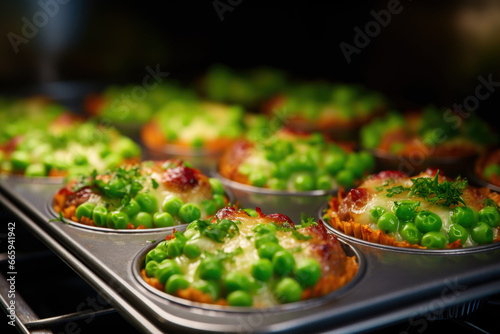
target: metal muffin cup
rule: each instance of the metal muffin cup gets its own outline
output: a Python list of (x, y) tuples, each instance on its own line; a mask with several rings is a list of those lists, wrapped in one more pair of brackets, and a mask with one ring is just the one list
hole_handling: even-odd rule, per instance
[(348, 235), (336, 229), (330, 224), (328, 220), (323, 220), (323, 216), (328, 208), (328, 203), (324, 203), (318, 212), (319, 219), (322, 219), (327, 230), (332, 233), (340, 239), (346, 242), (353, 243), (370, 247), (397, 252), (412, 254), (439, 255), (458, 255), (479, 253), (494, 250), (500, 248), (500, 242), (494, 242), (490, 244), (484, 245), (452, 249), (427, 249), (409, 248), (386, 245), (368, 241), (354, 236)]
[(65, 183), (66, 177), (59, 176), (49, 177), (50, 176), (44, 177), (29, 177), (22, 175), (11, 174), (3, 173), (5, 174), (0, 173), (0, 182), (5, 181), (5, 182), (22, 183), (26, 183), (49, 184), (60, 184)]
[(278, 212), (290, 217), (293, 222), (301, 223), (302, 213), (310, 217), (315, 217), (319, 207), (326, 202), (329, 196), (336, 193), (338, 189), (305, 191), (297, 192), (282, 190), (277, 190), (252, 186), (233, 181), (222, 176), (217, 171), (211, 170), (211, 176), (217, 178), (222, 182), (226, 189), (229, 189), (235, 196), (238, 202), (239, 208), (249, 208), (254, 209), (258, 207), (265, 213), (273, 213)]
[(236, 313), (271, 312), (280, 312), (313, 307), (326, 303), (339, 298), (357, 285), (362, 279), (365, 273), (366, 267), (366, 261), (361, 252), (355, 247), (339, 240), (340, 244), (346, 255), (350, 257), (355, 256), (359, 266), (356, 274), (347, 284), (338, 289), (323, 296), (287, 304), (281, 304), (269, 307), (244, 307), (226, 306), (197, 302), (178, 297), (159, 290), (148, 284), (141, 276), (141, 272), (145, 265), (145, 260), (147, 253), (156, 247), (160, 241), (140, 251), (133, 260), (132, 267), (133, 275), (138, 283), (152, 293), (162, 298), (167, 302), (171, 302), (181, 306), (221, 312)]
[[(156, 228), (136, 229), (117, 229), (105, 227), (92, 226), (77, 222), (67, 218), (63, 218), (63, 223), (69, 224), (69, 225), (93, 231), (112, 233), (142, 233), (171, 232), (175, 229), (176, 231), (185, 229), (189, 225), (188, 223), (175, 225), (173, 226)], [(60, 218), (59, 214), (54, 210), (53, 205), (53, 201), (54, 195), (47, 202), (47, 209), (50, 215), (51, 215), (55, 218)], [(235, 197), (231, 192), (226, 189), (226, 195), (230, 203), (234, 203)]]

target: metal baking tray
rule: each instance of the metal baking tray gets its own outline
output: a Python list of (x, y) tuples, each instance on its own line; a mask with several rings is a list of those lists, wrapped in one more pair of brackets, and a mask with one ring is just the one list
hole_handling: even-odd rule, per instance
[[(254, 310), (247, 312), (208, 309), (167, 299), (147, 288), (138, 277), (137, 268), (145, 251), (166, 236), (168, 232), (151, 230), (146, 233), (121, 233), (97, 231), (49, 220), (55, 218), (48, 209), (54, 193), (60, 188), (60, 184), (20, 182), (10, 179), (0, 180), (0, 200), (19, 217), (20, 222), (24, 224), (93, 286), (109, 299), (110, 303), (134, 325), (144, 332), (229, 332), (285, 333), (304, 332), (356, 332), (370, 330), (402, 321), (408, 321), (408, 326), (421, 326), (417, 319), (444, 314), (445, 310), (455, 310), (465, 305), (475, 305), (489, 296), (500, 292), (500, 244), (468, 252), (449, 252), (413, 253), (402, 250), (376, 247), (354, 240), (346, 240), (348, 247), (361, 254), (363, 262), (359, 279), (341, 293), (321, 302), (304, 305), (300, 308), (285, 308), (273, 310)], [(292, 206), (282, 214), (297, 215)]]

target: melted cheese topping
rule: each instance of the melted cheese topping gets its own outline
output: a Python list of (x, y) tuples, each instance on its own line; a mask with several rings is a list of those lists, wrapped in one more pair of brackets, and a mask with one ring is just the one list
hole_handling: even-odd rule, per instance
[[(190, 240), (198, 239), (197, 243), (201, 250), (213, 253), (220, 251), (227, 253), (235, 252), (240, 246), (243, 251), (239, 254), (235, 255), (231, 260), (224, 261), (225, 273), (238, 271), (251, 278), (251, 265), (259, 259), (258, 253), (255, 247), (255, 233), (252, 229), (257, 225), (262, 222), (257, 219), (252, 217), (238, 216), (237, 220), (242, 223), (237, 225), (240, 232), (230, 239), (226, 239), (224, 243), (220, 243), (204, 236), (200, 237), (199, 231)], [(301, 241), (296, 239), (291, 236), (291, 232), (277, 231), (276, 234), (280, 245), (291, 253), (294, 257), (296, 264), (300, 263), (304, 260), (314, 256), (310, 248), (311, 243), (303, 240)], [(254, 305), (260, 307), (266, 307), (280, 304), (273, 294), (272, 281), (267, 283), (263, 283), (252, 296)], [(183, 255), (174, 258), (181, 269), (186, 278), (191, 284), (197, 280), (196, 274), (196, 270), (200, 264), (202, 257), (192, 260)]]
[[(163, 203), (171, 198), (176, 197), (180, 198), (185, 203), (190, 203), (197, 204), (201, 209), (201, 219), (207, 219), (208, 215), (202, 207), (201, 203), (206, 200), (213, 200), (213, 195), (211, 187), (207, 177), (203, 175), (199, 174), (197, 185), (185, 189), (178, 185), (173, 185), (164, 181), (164, 170), (158, 170), (157, 166), (150, 168), (142, 166), (142, 175), (146, 178), (142, 183), (143, 188), (138, 193), (151, 193), (156, 199), (158, 204), (159, 212), (162, 212)], [(108, 204), (115, 208), (120, 207), (121, 198), (109, 198), (97, 193), (92, 193), (87, 201), (98, 205), (100, 204), (104, 206)], [(172, 215), (176, 224), (184, 224), (177, 215)], [(159, 186), (155, 189), (153, 186), (152, 178)]]

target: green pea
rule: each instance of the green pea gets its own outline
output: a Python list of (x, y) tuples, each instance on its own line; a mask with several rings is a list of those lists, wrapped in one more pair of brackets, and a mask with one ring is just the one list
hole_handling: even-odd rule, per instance
[(213, 200), (216, 210), (218, 210), (226, 206), (225, 198), (223, 195), (219, 195), (217, 194), (213, 196)]
[(375, 166), (375, 160), (372, 154), (366, 151), (362, 151), (358, 153), (358, 155), (359, 159), (364, 170), (367, 171), (372, 170)]
[(406, 241), (411, 244), (418, 244), (421, 240), (422, 236), (422, 232), (420, 232), (414, 223), (406, 223), (403, 227), (400, 232), (401, 237)]
[(377, 222), (381, 216), (385, 213), (386, 213), (386, 209), (380, 206), (374, 206), (370, 211), (369, 216), (372, 222)]
[(282, 246), (275, 242), (269, 242), (269, 241), (262, 244), (258, 248), (258, 254), (260, 258), (266, 258), (270, 260), (272, 260), (274, 255), (278, 252), (284, 249), (283, 248)]
[(159, 265), (159, 263), (155, 261), (149, 261), (145, 266), (146, 275), (149, 277), (154, 277), (155, 274), (158, 269)]
[(132, 217), (130, 221), (135, 228), (137, 228), (142, 225), (143, 227), (148, 228), (152, 228), (153, 226), (153, 221), (152, 217), (149, 213), (145, 212), (141, 212), (136, 215)]
[(344, 169), (337, 173), (337, 180), (338, 184), (347, 189), (351, 188), (354, 184), (354, 180), (355, 180), (354, 174), (350, 170)]
[(179, 210), (179, 216), (184, 223), (189, 223), (196, 220), (201, 218), (201, 210), (199, 206), (193, 203), (185, 203)]
[(295, 280), (289, 277), (285, 277), (276, 284), (274, 292), (277, 299), (282, 303), (290, 303), (299, 301), (301, 299), (303, 290), (299, 283)]
[(244, 274), (240, 272), (234, 271), (230, 272), (225, 276), (224, 281), (224, 285), (226, 289), (226, 291), (230, 292), (238, 290), (241, 290), (250, 292), (252, 288), (252, 284), (248, 277)]
[(171, 240), (168, 245), (167, 248), (167, 253), (170, 258), (174, 258), (181, 255), (183, 252), (183, 250), (185, 243), (181, 240), (177, 238), (176, 238), (172, 240)]
[(229, 306), (240, 306), (245, 307), (252, 306), (253, 302), (251, 295), (244, 291), (238, 290), (230, 293), (227, 297), (227, 301)]
[(289, 251), (285, 250), (281, 250), (274, 254), (273, 258), (272, 259), (273, 269), (276, 274), (280, 276), (285, 276), (291, 273), (292, 272), (295, 265), (295, 260), (293, 256)]
[(152, 261), (159, 263), (160, 263), (165, 259), (167, 258), (167, 254), (165, 250), (157, 247), (147, 253), (145, 261), (146, 264)]
[(493, 229), (487, 223), (483, 222), (479, 222), (472, 227), (470, 231), (471, 236), (472, 240), (479, 244), (485, 244), (493, 242)]
[(95, 225), (99, 227), (103, 227), (106, 226), (108, 211), (105, 206), (98, 206), (94, 208), (92, 218)]
[(10, 155), (10, 159), (12, 166), (15, 170), (24, 170), (30, 165), (31, 161), (31, 157), (29, 153), (24, 151), (15, 151)]
[(315, 171), (315, 170), (317, 166), (314, 162), (310, 157), (310, 156), (306, 154), (304, 154), (296, 156), (296, 163), (294, 166), (295, 170), (306, 171), (311, 171), (311, 172)]
[(399, 222), (397, 217), (396, 216), (396, 215), (391, 212), (386, 212), (378, 219), (377, 224), (378, 228), (383, 232), (387, 234), (390, 233), (396, 232), (398, 230), (398, 226)]
[(321, 190), (331, 190), (332, 188), (332, 182), (331, 178), (327, 175), (322, 175), (318, 177), (317, 182), (317, 188)]
[(270, 189), (282, 190), (286, 190), (288, 186), (288, 184), (286, 180), (277, 178), (270, 178), (267, 183)]
[(490, 227), (494, 227), (499, 226), (500, 222), (500, 215), (498, 211), (495, 207), (485, 207), (479, 211), (479, 221), (487, 223)]
[(222, 184), (218, 179), (214, 178), (209, 178), (209, 182), (211, 186), (212, 192), (214, 194), (224, 195), (226, 193)]
[(364, 169), (363, 162), (359, 156), (355, 153), (351, 153), (350, 155), (349, 153), (345, 166), (345, 170), (347, 170), (351, 171), (355, 179), (356, 178), (361, 178), (363, 175)]
[(205, 257), (207, 258), (202, 259), (198, 268), (199, 272), (199, 276), (201, 279), (208, 280), (212, 279), (216, 280), (220, 278), (221, 278), (223, 271), (223, 266), (221, 262), (215, 259), (210, 257)]
[(92, 218), (93, 216), (93, 211), (96, 206), (96, 204), (94, 203), (85, 202), (78, 206), (76, 210), (75, 215), (78, 220), (81, 220), (82, 217)]
[(333, 153), (326, 156), (324, 161), (326, 169), (331, 175), (335, 175), (344, 169), (345, 164), (347, 160), (347, 155), (345, 154), (337, 153)]
[(413, 205), (409, 204), (404, 204), (398, 206), (395, 211), (395, 216), (402, 221), (412, 221), (415, 215), (416, 215), (415, 208)]
[(141, 210), (141, 208), (137, 202), (133, 199), (131, 199), (124, 207), (119, 210), (127, 214), (127, 216), (132, 217), (138, 214)]
[(120, 229), (125, 229), (128, 227), (129, 221), (129, 217), (123, 212), (117, 211), (113, 211), (108, 214), (107, 221), (106, 220), (107, 227), (111, 228)]
[(167, 247), (169, 242), (170, 241), (164, 240), (157, 244), (156, 249), (163, 250), (165, 252), (167, 251)]
[(153, 213), (158, 211), (158, 205), (157, 200), (155, 196), (149, 193), (139, 193), (135, 198), (136, 202), (138, 203), (141, 208), (142, 211), (149, 213)]
[(452, 243), (456, 241), (456, 240), (460, 240), (460, 243), (463, 245), (467, 241), (469, 234), (466, 228), (461, 225), (457, 224), (452, 224), (450, 227), (448, 234), (448, 238), (450, 243)]
[(127, 184), (122, 178), (116, 177), (114, 177), (104, 186), (103, 191), (107, 196), (114, 198), (119, 198), (123, 197), (126, 193), (127, 192), (126, 188)]
[(299, 173), (295, 178), (293, 182), (294, 189), (297, 191), (308, 191), (315, 190), (316, 185), (315, 182), (314, 177), (309, 173)]
[(169, 227), (175, 225), (175, 222), (172, 216), (167, 212), (156, 212), (153, 216), (153, 221), (154, 227), (160, 228), (165, 227)]
[(178, 215), (180, 209), (184, 204), (182, 200), (180, 198), (176, 197), (170, 197), (166, 198), (162, 206), (163, 211), (169, 213), (173, 216)]
[(268, 232), (270, 233), (257, 234), (255, 237), (255, 245), (256, 249), (258, 249), (264, 244), (270, 242), (275, 243), (279, 243), (279, 241), (275, 234), (272, 232)]
[(211, 281), (199, 280), (193, 284), (193, 288), (197, 289), (206, 294), (209, 294), (213, 302), (218, 301), (220, 293), (220, 289), (219, 284), (215, 281)]
[(158, 266), (158, 268), (154, 275), (160, 282), (160, 283), (165, 284), (169, 278), (173, 275), (178, 274), (182, 274), (182, 272), (175, 260), (169, 259), (164, 259)]
[(77, 165), (86, 165), (88, 164), (88, 160), (87, 157), (81, 154), (76, 154), (74, 158), (74, 163)]
[(170, 294), (174, 294), (179, 290), (188, 288), (190, 284), (189, 282), (183, 275), (179, 274), (174, 274), (168, 278), (167, 282), (165, 286), (165, 292), (169, 293)]
[(321, 267), (317, 260), (312, 258), (308, 258), (303, 261), (297, 265), (294, 269), (294, 274), (299, 283), (304, 287), (311, 287), (315, 285), (318, 281), (321, 275)]
[(447, 241), (448, 241), (446, 236), (442, 233), (437, 231), (432, 231), (425, 233), (422, 237), (421, 241), (421, 245), (429, 249), (440, 249), (445, 248)]
[(474, 223), (475, 219), (474, 210), (468, 207), (457, 207), (452, 210), (450, 218), (451, 220), (454, 224), (460, 224), (460, 225), (465, 227), (469, 227)]
[(290, 166), (284, 162), (276, 162), (271, 169), (271, 176), (282, 180), (284, 179), (288, 179), (292, 172)]
[(211, 216), (215, 214), (217, 212), (217, 208), (215, 207), (215, 203), (211, 200), (203, 200), (201, 203), (201, 207), (203, 211), (208, 215), (206, 216)]
[(34, 163), (29, 165), (28, 165), (25, 171), (25, 176), (30, 177), (42, 177), (47, 175), (46, 167), (41, 163)]
[(252, 185), (256, 187), (263, 187), (267, 182), (267, 178), (265, 174), (257, 170), (253, 170), (255, 171), (251, 171), (251, 173), (248, 178), (251, 184)]
[(439, 231), (442, 227), (442, 221), (440, 216), (430, 211), (423, 211), (418, 213), (415, 217), (414, 221), (416, 226), (421, 232), (425, 233), (433, 231)]
[(265, 282), (269, 280), (271, 277), (273, 273), (273, 267), (272, 263), (269, 259), (265, 258), (262, 258), (257, 260), (252, 264), (251, 268), (251, 272), (252, 276), (258, 280)]
[(246, 209), (242, 209), (251, 217), (258, 217), (258, 215), (257, 211), (253, 209), (248, 208)]
[(124, 158), (131, 158), (135, 157), (140, 156), (141, 152), (140, 148), (132, 139), (125, 137), (123, 137), (119, 139), (120, 140), (116, 143), (116, 147), (113, 149), (117, 152), (116, 153), (120, 155)]
[(183, 249), (183, 254), (190, 259), (194, 259), (198, 258), (201, 254), (201, 250), (197, 243), (197, 240), (189, 240), (191, 241), (187, 241)]
[(258, 234), (275, 233), (276, 233), (277, 229), (275, 228), (277, 227), (272, 224), (268, 223), (260, 223), (253, 227), (252, 231), (253, 231)]

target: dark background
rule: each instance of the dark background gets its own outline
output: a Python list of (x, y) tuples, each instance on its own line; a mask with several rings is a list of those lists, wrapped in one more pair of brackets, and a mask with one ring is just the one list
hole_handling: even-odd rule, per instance
[[(348, 64), (339, 46), (342, 41), (354, 45), (355, 27), (365, 30), (365, 25), (374, 19), (370, 11), (386, 10), (390, 1), (272, 2), (243, 0), (221, 1), (233, 8), (224, 12), (222, 22), (212, 1), (97, 1), (71, 0), (66, 4), (60, 4), (58, 11), (27, 43), (20, 44), (16, 54), (7, 36), (9, 32), (22, 36), (23, 16), (33, 23), (33, 15), (43, 9), (37, 1), (22, 0), (2, 5), (0, 25), (2, 33), (0, 44), (0, 87), (5, 92), (19, 92), (26, 88), (53, 82), (82, 82), (90, 84), (127, 83), (140, 82), (146, 73), (145, 67), (160, 64), (161, 70), (171, 73), (169, 78), (191, 83), (212, 63), (222, 63), (239, 69), (263, 65), (285, 69), (298, 78), (311, 79), (322, 78), (333, 81), (358, 82), (387, 94), (401, 111), (431, 103), (447, 106), (463, 102), (464, 98), (474, 93), (479, 75), (500, 82), (500, 3), (492, 1), (421, 1), (402, 0), (397, 8), (402, 8), (400, 14), (392, 15), (389, 25), (381, 30)], [(495, 91), (489, 98), (481, 102), (477, 113), (494, 122), (499, 104), (499, 92)]]

